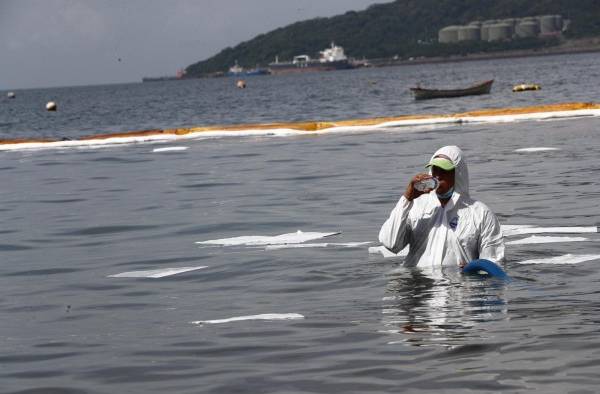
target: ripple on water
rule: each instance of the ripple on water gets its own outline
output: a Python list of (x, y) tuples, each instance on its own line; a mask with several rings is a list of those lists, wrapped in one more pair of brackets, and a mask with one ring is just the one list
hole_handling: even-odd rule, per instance
[(66, 204), (71, 203), (88, 201), (87, 199), (79, 198), (72, 198), (68, 199), (64, 199), (44, 200), (40, 200), (34, 201), (34, 202), (42, 204)]
[(13, 244), (0, 244), (0, 251), (10, 252), (13, 251), (24, 251), (33, 249), (33, 247), (23, 245)]
[(33, 313), (47, 311), (63, 309), (63, 305), (46, 304), (37, 304), (35, 305), (27, 305), (12, 307), (2, 308), (5, 312), (14, 313), (24, 313), (28, 314)]
[(56, 360), (74, 357), (79, 356), (85, 354), (84, 352), (61, 352), (63, 353), (28, 354), (8, 355), (4, 355), (0, 356), (0, 363), (5, 364), (19, 364), (36, 362), (52, 360)]
[(70, 388), (71, 387), (51, 386), (45, 386), (43, 387), (37, 387), (37, 388), (21, 390), (8, 392), (7, 394), (89, 394), (89, 390)]
[(198, 255), (200, 256), (184, 257), (153, 258), (142, 260), (134, 260), (122, 262), (114, 262), (111, 266), (118, 267), (125, 266), (129, 266), (150, 267), (148, 266), (159, 267), (165, 265), (179, 264), (184, 263), (195, 262), (209, 258), (209, 256)]
[(113, 226), (101, 226), (84, 228), (55, 233), (52, 235), (59, 236), (88, 236), (97, 235), (116, 234), (126, 232), (141, 232), (152, 229), (162, 228), (165, 226), (157, 225), (115, 225)]
[(71, 273), (78, 272), (82, 269), (68, 268), (52, 268), (50, 269), (34, 269), (25, 271), (11, 272), (4, 275), (7, 276), (40, 276), (53, 275)]
[(90, 161), (98, 163), (121, 164), (133, 164), (146, 163), (152, 161), (149, 159), (144, 159), (126, 158), (110, 156), (105, 156), (107, 157), (100, 157), (91, 159)]
[(178, 186), (185, 189), (203, 189), (214, 188), (223, 187), (234, 186), (238, 186), (243, 185), (240, 183), (228, 182), (212, 182), (208, 183), (201, 183), (184, 185)]

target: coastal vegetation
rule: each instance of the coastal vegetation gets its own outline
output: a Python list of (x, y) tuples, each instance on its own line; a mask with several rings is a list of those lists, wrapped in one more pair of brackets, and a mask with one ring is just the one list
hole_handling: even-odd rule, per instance
[[(362, 11), (349, 11), (344, 14), (328, 18), (317, 18), (295, 23), (252, 38), (233, 47), (228, 47), (211, 57), (188, 66), (186, 70), (186, 77), (200, 77), (225, 71), (237, 61), (242, 67), (251, 68), (257, 65), (266, 66), (277, 57), (282, 61), (291, 59), (295, 55), (304, 54), (315, 55), (333, 42), (344, 47), (347, 55), (358, 59), (387, 58), (406, 59), (420, 57), (445, 56), (524, 49), (532, 49), (556, 45), (566, 39), (600, 36), (600, 2), (596, 0), (579, 0), (575, 2), (568, 0), (397, 0), (389, 3), (375, 4)], [(463, 24), (476, 20), (514, 18), (558, 13), (571, 22), (562, 37), (530, 38), (493, 42), (463, 42), (448, 44), (438, 43), (438, 31), (446, 25)]]

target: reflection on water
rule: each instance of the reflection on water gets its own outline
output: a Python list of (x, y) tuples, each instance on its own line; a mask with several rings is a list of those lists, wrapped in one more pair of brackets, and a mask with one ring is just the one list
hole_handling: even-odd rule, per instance
[(389, 273), (385, 294), (382, 301), (383, 331), (399, 337), (390, 341), (391, 344), (399, 342), (415, 346), (436, 346), (453, 347), (464, 344), (469, 340), (486, 340), (486, 325), (498, 321), (508, 319), (505, 295), (507, 283), (497, 279), (461, 275), (457, 269), (431, 270), (400, 268)]

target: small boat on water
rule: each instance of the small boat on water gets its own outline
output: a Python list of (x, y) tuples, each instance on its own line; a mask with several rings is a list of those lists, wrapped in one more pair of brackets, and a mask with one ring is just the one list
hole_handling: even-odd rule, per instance
[(489, 80), (463, 89), (428, 89), (419, 87), (411, 88), (410, 89), (413, 93), (416, 100), (432, 99), (437, 98), (447, 98), (474, 95), (489, 94), (494, 80)]
[(267, 75), (269, 70), (257, 67), (253, 69), (245, 69), (238, 64), (236, 59), (234, 66), (230, 67), (229, 71), (225, 75), (229, 77), (233, 76), (235, 77), (244, 76), (248, 76)]

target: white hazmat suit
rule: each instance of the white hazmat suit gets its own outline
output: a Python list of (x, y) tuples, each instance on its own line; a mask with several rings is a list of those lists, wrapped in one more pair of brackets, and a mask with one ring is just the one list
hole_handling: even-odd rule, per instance
[(504, 243), (500, 225), (494, 213), (483, 203), (469, 197), (469, 181), (467, 163), (460, 148), (453, 146), (446, 146), (435, 152), (431, 159), (441, 154), (448, 157), (455, 164), (455, 175), (454, 194), (444, 207), (441, 204), (434, 190), (411, 201), (402, 196), (381, 229), (379, 235), (380, 242), (395, 254), (409, 244), (409, 252), (404, 262), (404, 266), (432, 267), (464, 265), (477, 258), (492, 260), (497, 263), (504, 262)]

